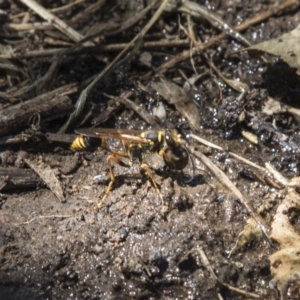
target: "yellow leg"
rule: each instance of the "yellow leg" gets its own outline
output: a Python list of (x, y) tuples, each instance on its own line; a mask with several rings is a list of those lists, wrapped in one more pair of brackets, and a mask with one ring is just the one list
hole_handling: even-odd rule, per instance
[[(115, 181), (115, 178), (112, 167), (112, 161), (119, 165), (123, 167), (130, 167), (121, 160), (117, 157), (113, 155), (109, 155), (107, 159), (108, 167), (109, 167), (110, 179), (109, 185), (107, 187), (104, 195), (95, 208), (96, 210), (100, 209), (100, 208), (105, 201), (107, 197), (110, 192)], [(142, 163), (140, 166), (147, 174), (153, 186), (157, 192), (161, 200), (163, 205), (165, 205), (164, 200), (156, 182), (155, 182), (153, 174), (150, 168), (146, 163)], [(165, 207), (167, 207), (164, 211), (165, 212), (167, 211), (168, 207), (168, 206)]]
[(98, 210), (102, 205), (105, 201), (112, 188), (114, 181), (115, 183), (115, 178), (112, 167), (112, 161), (113, 161), (117, 164), (121, 165), (123, 167), (130, 167), (127, 165), (121, 160), (115, 156), (113, 155), (109, 155), (107, 158), (108, 167), (109, 167), (110, 178), (110, 182), (106, 189), (105, 193), (101, 200), (96, 206), (95, 208)]
[(141, 169), (145, 170), (145, 171), (147, 174), (152, 184), (159, 195), (160, 199), (161, 197), (162, 204), (164, 204), (164, 200), (161, 194), (156, 182), (155, 182), (153, 174), (150, 168), (146, 163), (143, 163), (140, 165)]

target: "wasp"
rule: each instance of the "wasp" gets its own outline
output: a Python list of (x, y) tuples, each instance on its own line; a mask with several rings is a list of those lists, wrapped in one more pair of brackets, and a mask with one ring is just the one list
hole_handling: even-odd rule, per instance
[[(189, 154), (181, 138), (181, 136), (175, 129), (157, 130), (130, 130), (102, 128), (81, 128), (74, 131), (79, 135), (73, 142), (71, 146), (71, 150), (80, 150), (91, 149), (99, 147), (109, 152), (107, 160), (110, 176), (110, 181), (107, 187), (104, 195), (101, 200), (97, 205), (99, 209), (111, 190), (115, 181), (115, 177), (112, 166), (112, 162), (124, 167), (130, 167), (135, 163), (139, 163), (141, 169), (145, 171), (149, 178), (153, 186), (158, 193), (163, 203), (163, 199), (149, 165), (145, 162), (145, 158), (148, 154), (155, 153), (162, 157), (166, 166), (174, 170), (181, 170), (185, 168), (189, 161)], [(121, 141), (122, 151), (115, 150), (110, 147), (108, 141), (110, 139), (117, 139)], [(129, 162), (125, 163), (121, 158), (126, 158)]]

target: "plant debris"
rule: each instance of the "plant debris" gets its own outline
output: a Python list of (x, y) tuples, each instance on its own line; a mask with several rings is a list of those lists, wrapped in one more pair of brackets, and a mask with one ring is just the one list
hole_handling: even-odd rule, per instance
[(290, 32), (271, 40), (265, 41), (255, 45), (253, 45), (245, 49), (246, 50), (251, 53), (258, 51), (267, 53), (272, 54), (278, 56), (286, 62), (293, 68), (296, 68), (300, 72), (300, 58), (299, 60), (300, 52), (300, 48), (298, 42), (300, 35), (300, 25)]
[[(196, 1), (123, 1), (87, 0), (65, 1), (3, 0), (0, 4), (0, 299), (237, 299), (299, 299), (298, 240), (300, 176), (299, 96), (300, 86), (298, 50), (299, 4), (296, 0), (272, 1)], [(74, 152), (69, 147), (76, 140), (85, 145)], [(91, 131), (101, 133), (101, 137), (85, 135)], [(176, 132), (176, 139), (171, 139), (167, 132)], [(112, 181), (112, 190), (104, 193)], [(258, 56), (252, 57), (253, 50)]]

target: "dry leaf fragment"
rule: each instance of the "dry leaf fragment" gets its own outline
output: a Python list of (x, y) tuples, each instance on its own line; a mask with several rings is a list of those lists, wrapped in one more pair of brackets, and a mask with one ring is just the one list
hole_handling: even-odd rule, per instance
[(55, 195), (61, 202), (65, 202), (65, 198), (59, 181), (55, 175), (53, 170), (46, 164), (42, 162), (37, 162), (31, 159), (26, 158), (25, 161), (28, 166), (37, 173), (40, 177), (47, 185)]
[(290, 32), (283, 35), (277, 38), (262, 42), (258, 44), (245, 48), (250, 54), (254, 54), (258, 51), (260, 52), (264, 52), (278, 56), (292, 67), (297, 69), (299, 74), (300, 68), (300, 45), (299, 41), (300, 37), (300, 25)]
[(271, 270), (272, 274), (276, 280), (278, 288), (281, 294), (281, 299), (285, 299), (288, 285), (300, 278), (300, 259), (299, 255), (300, 251), (300, 235), (290, 220), (290, 211), (300, 211), (300, 196), (293, 188), (288, 188), (288, 192), (285, 198), (279, 206), (273, 220), (272, 227), (271, 238), (279, 244), (281, 249), (273, 254), (269, 257), (271, 264)]
[(263, 237), (262, 232), (259, 227), (258, 227), (256, 222), (253, 218), (249, 218), (243, 230), (239, 235), (235, 245), (231, 251), (229, 256), (230, 256), (235, 253), (236, 253), (242, 248), (252, 241), (260, 240)]
[(160, 78), (160, 81), (151, 83), (151, 87), (157, 92), (169, 103), (175, 105), (176, 108), (188, 121), (192, 130), (199, 131), (200, 127), (200, 118), (198, 110), (196, 104), (190, 99), (188, 99), (187, 94), (183, 88), (172, 82), (162, 78)]

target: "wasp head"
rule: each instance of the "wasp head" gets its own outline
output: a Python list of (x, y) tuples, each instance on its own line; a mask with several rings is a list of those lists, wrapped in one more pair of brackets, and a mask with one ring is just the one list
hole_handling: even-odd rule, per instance
[(181, 141), (181, 135), (175, 130), (166, 130), (165, 135), (165, 141), (166, 145), (165, 149), (161, 153), (162, 155), (166, 166), (172, 169), (178, 170), (182, 170), (183, 169), (187, 166), (189, 159), (189, 154), (187, 150), (183, 145)]

